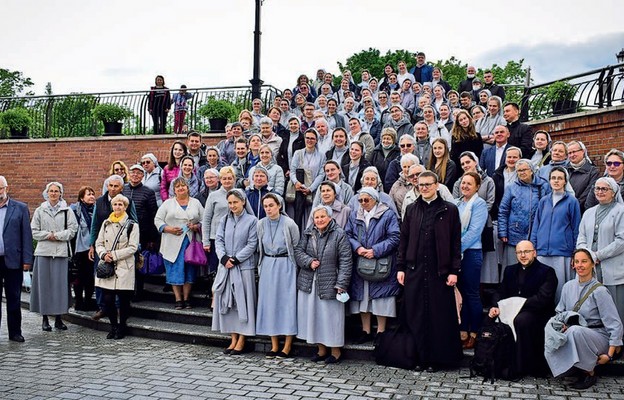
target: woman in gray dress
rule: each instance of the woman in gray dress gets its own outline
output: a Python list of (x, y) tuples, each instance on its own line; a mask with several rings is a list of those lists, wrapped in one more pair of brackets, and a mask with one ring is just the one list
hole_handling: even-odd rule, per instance
[[(285, 214), (284, 205), (280, 197), (273, 193), (267, 193), (262, 200), (262, 204), (267, 216), (258, 222), (259, 275), (258, 294), (258, 307), (256, 319), (256, 334), (271, 336), (271, 350), (265, 355), (269, 358), (289, 358), (294, 336), (297, 332), (296, 283), (296, 265), (294, 253), (294, 249), (299, 242), (300, 232), (294, 221)], [(284, 346), (280, 352), (279, 346), (279, 335), (286, 335)]]
[(332, 218), (332, 211), (328, 206), (320, 205), (312, 210), (315, 225), (307, 229), (295, 249), (295, 256), (299, 272), (297, 279), (297, 312), (298, 338), (317, 344), (319, 352), (311, 359), (315, 362), (336, 363), (341, 360), (341, 348), (344, 344), (345, 314), (345, 298), (351, 276), (352, 261), (350, 244), (344, 232)]
[(255, 317), (256, 295), (255, 276), (256, 258), (255, 254), (258, 242), (257, 231), (257, 220), (253, 213), (245, 207), (247, 201), (245, 193), (239, 189), (232, 189), (227, 194), (227, 199), (229, 210), (228, 214), (222, 218), (218, 228), (215, 243), (217, 256), (220, 261), (213, 286), (214, 300), (212, 326), (213, 330), (231, 334), (231, 344), (224, 350), (224, 354), (241, 355), (244, 349), (246, 336), (255, 336), (256, 319)]
[[(570, 281), (563, 286), (560, 300), (556, 308), (557, 315), (552, 319), (546, 329), (546, 339), (545, 356), (552, 373), (556, 377), (574, 368), (583, 372), (579, 378), (571, 387), (578, 390), (586, 389), (594, 385), (597, 380), (594, 371), (596, 364), (604, 364), (613, 360), (621, 351), (623, 330), (621, 321), (614, 303), (607, 289), (597, 281), (594, 275), (596, 256), (592, 251), (585, 249), (577, 249), (574, 253), (574, 267), (578, 278)], [(560, 331), (549, 334), (549, 327), (554, 319), (562, 323)], [(576, 317), (577, 323), (571, 323), (572, 317)]]
[(63, 185), (57, 182), (51, 182), (46, 185), (43, 195), (45, 200), (35, 211), (31, 223), (33, 238), (38, 242), (34, 252), (33, 276), (30, 303), (30, 310), (43, 315), (42, 327), (43, 331), (52, 331), (47, 315), (55, 315), (55, 328), (61, 330), (68, 329), (62, 322), (61, 315), (68, 313), (70, 300), (68, 282), (68, 259), (71, 255), (69, 242), (77, 234), (78, 226), (75, 216), (63, 198)]
[(597, 261), (597, 279), (604, 284), (611, 293), (619, 313), (620, 319), (624, 319), (624, 204), (618, 183), (612, 177), (601, 177), (595, 182), (593, 191), (598, 202), (597, 205), (586, 210), (581, 219), (576, 247), (590, 249), (596, 253)]

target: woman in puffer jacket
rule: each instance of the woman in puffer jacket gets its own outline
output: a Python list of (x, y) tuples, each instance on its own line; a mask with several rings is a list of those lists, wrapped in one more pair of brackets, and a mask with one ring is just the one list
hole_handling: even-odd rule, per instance
[(499, 208), (498, 219), (498, 236), (505, 245), (503, 259), (503, 270), (500, 275), (503, 275), (505, 266), (514, 264), (518, 262), (515, 252), (515, 247), (520, 241), (530, 239), (534, 217), (537, 211), (539, 201), (550, 193), (551, 189), (547, 181), (535, 174), (535, 168), (529, 159), (519, 159), (515, 166), (518, 179), (506, 188)]

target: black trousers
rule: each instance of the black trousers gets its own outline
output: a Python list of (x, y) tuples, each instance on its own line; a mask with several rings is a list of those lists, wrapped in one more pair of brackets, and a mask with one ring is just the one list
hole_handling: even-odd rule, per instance
[[(3, 289), (6, 297), (7, 319), (8, 331), (9, 337), (17, 335), (21, 335), (21, 306), (20, 302), (21, 292), (21, 288), (23, 280), (23, 271), (20, 269), (10, 269), (6, 267), (4, 256), (0, 256), (0, 299), (2, 296)], [(0, 321), (1, 319), (1, 304), (0, 306)]]
[[(105, 305), (105, 311), (110, 321), (111, 326), (115, 327), (119, 325), (125, 326), (125, 325), (130, 313), (130, 304), (133, 294), (133, 290), (118, 290), (102, 289), (104, 303)], [(116, 296), (119, 300), (119, 315), (115, 304)]]

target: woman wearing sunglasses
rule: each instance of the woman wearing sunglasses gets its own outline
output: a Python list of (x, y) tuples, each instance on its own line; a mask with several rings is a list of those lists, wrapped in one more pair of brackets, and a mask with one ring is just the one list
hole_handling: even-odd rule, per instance
[[(620, 188), (619, 192), (624, 196), (624, 152), (612, 148), (604, 157), (605, 169), (605, 177), (609, 177), (613, 178)], [(598, 204), (596, 193), (592, 190), (588, 195), (585, 204), (585, 208), (586, 210)]]
[(387, 278), (381, 281), (369, 281), (364, 277), (359, 275), (357, 264), (363, 262), (367, 259), (374, 259), (378, 262), (387, 262), (394, 269), (394, 255), (398, 247), (400, 231), (397, 215), (385, 204), (380, 201), (379, 193), (374, 187), (363, 187), (358, 195), (359, 208), (350, 214), (345, 230), (353, 251), (354, 262), (351, 283), (349, 293), (351, 298), (350, 307), (351, 314), (360, 314), (362, 325), (362, 331), (356, 342), (360, 344), (373, 340), (371, 321), (371, 315), (377, 316), (377, 334), (385, 331), (387, 317), (396, 317), (396, 307), (395, 298), (399, 293), (400, 288), (396, 276), (396, 271), (390, 272)]

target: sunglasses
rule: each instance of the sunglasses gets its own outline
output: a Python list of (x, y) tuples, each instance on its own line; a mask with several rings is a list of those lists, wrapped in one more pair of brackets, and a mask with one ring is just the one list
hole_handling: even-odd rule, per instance
[(359, 200), (358, 198), (358, 201), (360, 204), (365, 203), (363, 204), (367, 204), (372, 200), (368, 198), (360, 198)]
[(619, 167), (624, 163), (617, 161), (607, 161), (605, 164), (609, 167), (613, 166), (618, 167)]
[(400, 148), (412, 147), (413, 146), (410, 142), (410, 144), (400, 144)]

